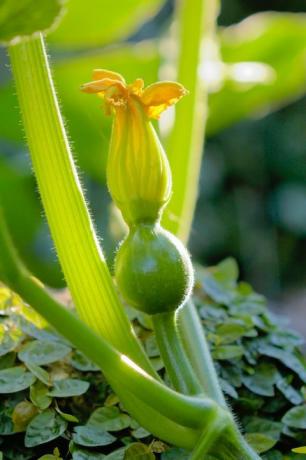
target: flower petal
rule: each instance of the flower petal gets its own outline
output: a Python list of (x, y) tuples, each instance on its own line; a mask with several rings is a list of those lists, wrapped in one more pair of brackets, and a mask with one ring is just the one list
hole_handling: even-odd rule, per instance
[(159, 118), (160, 114), (165, 110), (171, 105), (175, 104), (182, 97), (188, 93), (186, 89), (180, 84), (175, 82), (167, 81), (165, 82), (158, 82), (151, 85), (146, 88), (141, 96), (141, 100), (146, 109), (147, 115), (151, 118)]
[(89, 93), (104, 93), (108, 88), (113, 87), (117, 88), (119, 93), (124, 93), (126, 90), (125, 86), (121, 81), (117, 81), (109, 78), (104, 78), (100, 80), (96, 80), (85, 84), (81, 86), (81, 90), (84, 92)]
[(138, 96), (141, 96), (143, 92), (144, 84), (144, 83), (143, 79), (139, 78), (137, 78), (132, 84), (128, 85), (128, 86), (132, 93)]
[(111, 71), (104, 69), (94, 69), (93, 72), (93, 80), (101, 80), (107, 78), (105, 79), (110, 79), (115, 81), (119, 81), (124, 84), (125, 84), (125, 80), (122, 75), (116, 72)]

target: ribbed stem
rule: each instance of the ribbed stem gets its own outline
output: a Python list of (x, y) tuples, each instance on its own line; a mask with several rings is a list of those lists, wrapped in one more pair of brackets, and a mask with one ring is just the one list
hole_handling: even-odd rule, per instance
[(175, 389), (185, 394), (199, 394), (202, 392), (202, 388), (196, 377), (187, 357), (179, 336), (179, 335), (176, 325), (175, 312), (169, 312), (165, 313), (152, 315), (152, 318), (154, 329), (158, 345), (167, 371), (171, 381)]
[(76, 170), (61, 116), (51, 76), (42, 36), (8, 47), (20, 106), (35, 173), (48, 222), (62, 268), (73, 299), (81, 318), (95, 330), (121, 351), (125, 352), (149, 372), (154, 372), (132, 332), (130, 324), (117, 296), (104, 258), (96, 237), (83, 195), (81, 185)]

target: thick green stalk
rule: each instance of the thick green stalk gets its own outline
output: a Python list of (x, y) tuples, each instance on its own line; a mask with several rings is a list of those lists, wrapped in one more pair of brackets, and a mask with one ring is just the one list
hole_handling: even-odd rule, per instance
[[(232, 458), (244, 460), (254, 460), (259, 458), (248, 454), (248, 446), (241, 440), (228, 414), (210, 400), (184, 396), (176, 393), (154, 379), (146, 373), (124, 355), (116, 350), (104, 339), (95, 333), (75, 315), (55, 301), (27, 271), (19, 259), (8, 232), (0, 208), (0, 279), (5, 281), (10, 288), (15, 291), (31, 305), (54, 327), (76, 347), (101, 368), (126, 407), (137, 420), (154, 434), (169, 442), (190, 450), (196, 445), (193, 460), (201, 460), (203, 451), (206, 452), (212, 442), (211, 427), (217, 416), (219, 422), (213, 431), (216, 438), (221, 433), (226, 423), (228, 433), (226, 446), (229, 451), (242, 452), (246, 456)], [(124, 382), (124, 387), (117, 382)], [(228, 455), (220, 458), (229, 459)], [(212, 447), (218, 449), (218, 445)]]
[(178, 34), (177, 40), (179, 53), (177, 74), (176, 79), (188, 89), (189, 95), (183, 99), (176, 108), (175, 122), (167, 141), (167, 148), (173, 179), (173, 193), (170, 201), (165, 210), (163, 220), (163, 226), (176, 235), (185, 243), (188, 239), (192, 222), (198, 190), (198, 185), (206, 122), (207, 114), (207, 88), (201, 71), (201, 67), (209, 51), (210, 42), (213, 37), (218, 9), (218, 0), (177, 0)]
[(34, 169), (45, 211), (60, 262), (75, 304), (81, 318), (95, 330), (121, 351), (128, 355), (152, 374), (154, 372), (134, 335), (127, 317), (118, 299), (104, 258), (98, 243), (86, 205), (63, 124), (51, 76), (42, 36), (8, 47), (19, 101)]
[(202, 388), (196, 377), (187, 357), (179, 336), (176, 324), (175, 312), (169, 312), (165, 313), (152, 315), (152, 318), (154, 329), (158, 345), (164, 362), (171, 381), (175, 389), (185, 394), (198, 394), (202, 393)]

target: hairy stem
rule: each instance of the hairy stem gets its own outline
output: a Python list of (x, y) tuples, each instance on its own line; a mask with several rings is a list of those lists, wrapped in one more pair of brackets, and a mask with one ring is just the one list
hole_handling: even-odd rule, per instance
[(100, 249), (84, 198), (65, 131), (55, 92), (42, 36), (8, 47), (19, 101), (34, 169), (45, 211), (60, 262), (69, 288), (80, 317), (98, 333), (145, 368), (149, 372), (153, 374), (152, 368), (134, 335), (127, 317), (119, 301), (101, 249)]
[(192, 301), (190, 300), (184, 307), (179, 310), (178, 317), (179, 315), (178, 321), (181, 334), (183, 339), (184, 347), (196, 374), (207, 395), (217, 401), (221, 406), (226, 407), (226, 402), (223, 393), (219, 384), (218, 379), (203, 328), (198, 314)]
[(175, 312), (166, 312), (168, 313), (157, 314), (152, 316), (154, 329), (158, 345), (164, 362), (171, 381), (175, 389), (185, 394), (199, 394), (202, 392), (202, 388), (195, 375), (187, 357), (179, 336), (179, 332), (176, 326)]
[[(202, 418), (198, 412), (203, 402), (196, 399), (185, 398), (169, 389), (164, 385), (158, 382), (146, 373), (124, 355), (111, 346), (107, 341), (94, 332), (74, 314), (61, 305), (46, 292), (40, 283), (35, 280), (21, 262), (11, 240), (0, 207), (0, 280), (17, 293), (40, 314), (61, 334), (101, 368), (112, 386), (127, 409), (140, 423), (154, 434), (169, 442), (188, 449), (192, 448), (198, 436), (197, 431), (181, 424), (176, 421), (181, 420), (185, 424), (197, 425)], [(209, 400), (204, 413), (210, 413)], [(193, 409), (194, 404), (197, 409)]]

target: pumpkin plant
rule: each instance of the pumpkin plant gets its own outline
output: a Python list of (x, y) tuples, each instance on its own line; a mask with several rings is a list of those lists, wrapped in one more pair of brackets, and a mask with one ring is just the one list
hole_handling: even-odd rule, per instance
[[(190, 459), (197, 460), (204, 458), (254, 460), (259, 458), (240, 433), (233, 415), (224, 398), (198, 315), (190, 297), (193, 286), (193, 270), (189, 255), (183, 244), (187, 241), (194, 207), (206, 111), (206, 92), (197, 73), (202, 42), (212, 40), (217, 9), (215, 2), (194, 0), (192, 7), (184, 0), (179, 7), (181, 51), (178, 72), (178, 82), (159, 82), (145, 88), (141, 77), (129, 85), (119, 73), (101, 69), (95, 70), (92, 82), (83, 85), (82, 90), (103, 97), (106, 114), (114, 116), (107, 168), (107, 180), (110, 193), (130, 229), (118, 250), (115, 263), (115, 282), (112, 277), (97, 237), (84, 196), (56, 97), (42, 31), (47, 25), (33, 22), (33, 31), (27, 23), (19, 25), (18, 31), (9, 30), (6, 39), (24, 126), (38, 187), (59, 260), (77, 312), (73, 313), (58, 302), (27, 269), (18, 256), (2, 215), (0, 215), (0, 280), (19, 295), (65, 338), (101, 369), (126, 409), (142, 427), (167, 442), (190, 451)], [(124, 307), (123, 300), (151, 317), (159, 349), (171, 382), (168, 386), (160, 379), (133, 330)], [(157, 134), (150, 121), (186, 94), (189, 89), (191, 97), (184, 100), (167, 143), (170, 154), (170, 166)], [(50, 23), (57, 11), (56, 2), (49, 1)], [(178, 145), (177, 134), (181, 129), (184, 133)], [(188, 32), (192, 26), (193, 39), (189, 40)], [(172, 187), (171, 168), (174, 173), (174, 183)]]

